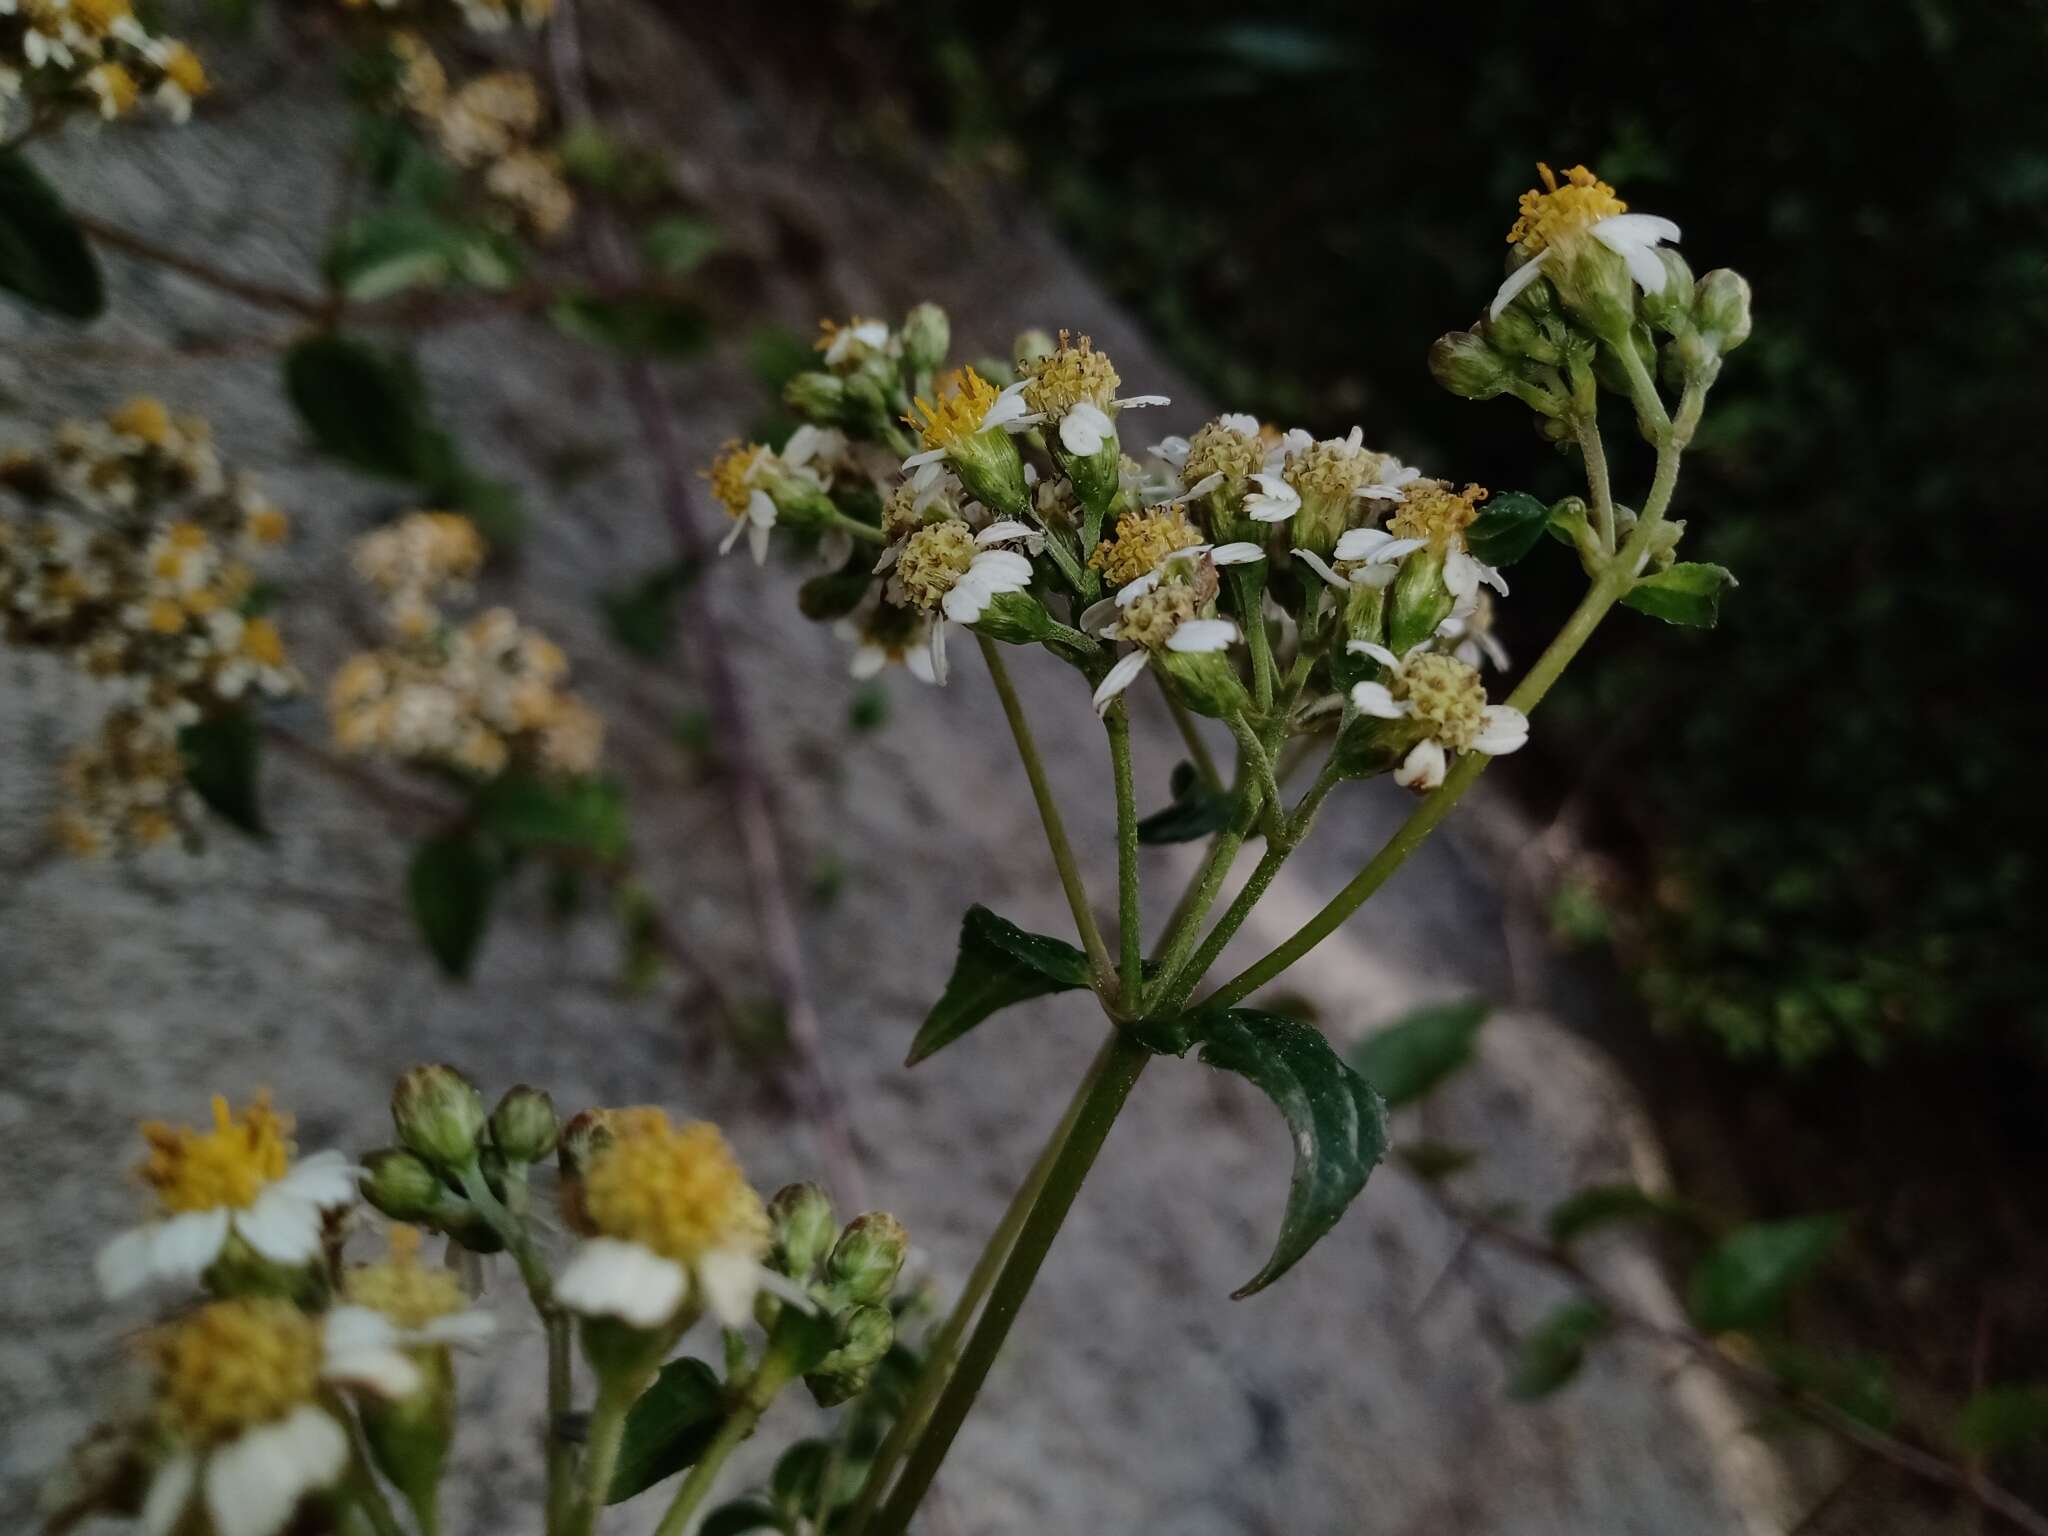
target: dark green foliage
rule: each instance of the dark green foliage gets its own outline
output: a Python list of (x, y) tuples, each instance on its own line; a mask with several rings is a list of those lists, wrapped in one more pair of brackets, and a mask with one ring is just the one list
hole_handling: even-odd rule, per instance
[(618, 1460), (607, 1494), (606, 1504), (618, 1504), (694, 1464), (716, 1434), (724, 1416), (723, 1389), (714, 1371), (703, 1362), (686, 1356), (664, 1364), (653, 1384), (634, 1402), (628, 1414)]
[(981, 905), (970, 907), (963, 920), (954, 970), (943, 993), (919, 1029), (905, 1065), (914, 1065), (960, 1037), (998, 1010), (1024, 1000), (1088, 986), (1089, 976), (1086, 955), (1070, 944), (1020, 929)]
[(466, 829), (456, 829), (423, 843), (414, 855), (408, 871), (407, 890), (410, 909), (430, 953), (450, 978), (466, 980), (488, 923), (500, 869), (497, 857)]
[(188, 782), (208, 808), (245, 833), (259, 837), (267, 835), (259, 802), (258, 779), (262, 740), (260, 727), (247, 711), (239, 710), (198, 722), (179, 731), (178, 743)]
[(1524, 492), (1511, 492), (1489, 499), (1467, 534), (1470, 549), (1477, 558), (1496, 567), (1507, 567), (1521, 560), (1540, 542), (1550, 521), (1550, 507), (1541, 500)]
[(1560, 1304), (1521, 1344), (1509, 1382), (1508, 1393), (1513, 1400), (1528, 1402), (1547, 1397), (1568, 1383), (1582, 1367), (1587, 1346), (1609, 1330), (1612, 1319), (1598, 1303), (1580, 1297)]
[(1490, 1004), (1477, 999), (1422, 1007), (1368, 1037), (1353, 1051), (1352, 1066), (1377, 1090), (1391, 1108), (1420, 1098), (1469, 1060), (1479, 1028), (1490, 1011)]
[(1209, 789), (1193, 763), (1183, 761), (1173, 768), (1170, 779), (1171, 804), (1143, 818), (1137, 825), (1138, 842), (1155, 845), (1199, 840), (1227, 826), (1235, 814), (1236, 802), (1229, 794)]
[(104, 309), (105, 297), (99, 267), (89, 245), (50, 184), (17, 151), (0, 152), (0, 287), (35, 307), (74, 320), (94, 320)]
[(1775, 1322), (1792, 1290), (1822, 1262), (1846, 1226), (1840, 1216), (1822, 1215), (1745, 1226), (1728, 1235), (1695, 1268), (1688, 1284), (1687, 1301), (1694, 1323), (1709, 1333), (1753, 1328)]

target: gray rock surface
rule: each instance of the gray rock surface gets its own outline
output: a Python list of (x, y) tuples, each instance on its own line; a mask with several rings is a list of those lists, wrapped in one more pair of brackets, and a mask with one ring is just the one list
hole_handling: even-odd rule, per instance
[[(1547, 1279), (1474, 1252), (1399, 1172), (1383, 1172), (1348, 1218), (1284, 1284), (1244, 1304), (1227, 1300), (1270, 1242), (1286, 1181), (1286, 1134), (1254, 1092), (1187, 1063), (1148, 1073), (1058, 1246), (944, 1478), (932, 1532), (1654, 1533), (1658, 1536), (1785, 1530), (1796, 1495), (1720, 1389), (1639, 1345), (1603, 1349), (1575, 1388), (1533, 1409), (1503, 1400), (1510, 1341), (1560, 1294)], [(762, 1187), (815, 1171), (814, 1144), (682, 979), (626, 998), (603, 914), (551, 927), (535, 891), (508, 902), (468, 989), (441, 983), (409, 930), (400, 893), (413, 817), (301, 762), (274, 757), (265, 784), (277, 839), (260, 847), (224, 833), (202, 857), (95, 866), (36, 860), (60, 749), (87, 733), (96, 703), (54, 664), (0, 653), (0, 1188), (0, 1520), (17, 1527), (39, 1479), (90, 1417), (97, 1387), (141, 1309), (102, 1307), (86, 1283), (94, 1247), (138, 1208), (125, 1175), (138, 1116), (197, 1117), (210, 1093), (272, 1086), (309, 1148), (378, 1142), (391, 1074), (419, 1058), (462, 1062), (489, 1085), (547, 1083), (565, 1104), (654, 1100), (724, 1121)], [(690, 600), (716, 603), (754, 712), (794, 872), (842, 862), (844, 897), (804, 916), (833, 1068), (848, 1094), (872, 1199), (904, 1216), (936, 1276), (955, 1284), (1059, 1111), (1102, 1026), (1071, 997), (1023, 1008), (911, 1073), (898, 1066), (916, 1021), (947, 975), (959, 911), (977, 899), (1046, 932), (1066, 927), (1023, 780), (971, 648), (943, 693), (894, 677), (886, 729), (852, 734), (841, 646), (794, 613), (795, 570), (729, 561)], [(938, 297), (984, 349), (1027, 322), (1089, 329), (1144, 389), (1177, 382), (1036, 220), (995, 196), (962, 201), (906, 171), (837, 156), (831, 124), (774, 81), (746, 37), (695, 37), (622, 0), (589, 17), (599, 77), (673, 149), (680, 173), (765, 268), (761, 305), (789, 324)], [(562, 639), (610, 721), (650, 871), (675, 922), (745, 990), (760, 983), (720, 786), (670, 742), (671, 721), (701, 700), (691, 659), (651, 668), (608, 647), (592, 599), (668, 557), (650, 478), (608, 361), (531, 325), (498, 320), (422, 338), (433, 392), (481, 466), (519, 479), (537, 517), (528, 553), (489, 590)], [(220, 441), (298, 516), (282, 612), (300, 661), (317, 681), (353, 643), (343, 547), (394, 495), (318, 462), (300, 445), (268, 348), (191, 361), (165, 351), (191, 341), (284, 334), (279, 321), (178, 276), (115, 258), (112, 312), (86, 342), (8, 311), (0, 383), (19, 431), (150, 389), (213, 418)], [(180, 132), (65, 139), (36, 157), (85, 209), (254, 278), (297, 283), (312, 268), (347, 122), (317, 61), (293, 61), (236, 111)], [(1654, 1170), (1654, 1150), (1615, 1074), (1550, 1020), (1517, 1014), (1491, 1026), (1480, 1062), (1434, 1106), (1428, 1132), (1485, 1148), (1473, 1189), (1538, 1210), (1581, 1182)], [(1342, 1041), (1423, 998), (1497, 989), (1503, 971), (1490, 875), (1439, 840), (1293, 979)], [(458, 1472), (451, 1531), (528, 1531), (538, 1349), (522, 1332), (467, 1374), (476, 1410)], [(1073, 676), (1027, 657), (1016, 664), (1098, 896), (1113, 896), (1106, 751)], [(1241, 941), (1246, 953), (1283, 935), (1375, 845), (1404, 807), (1393, 791), (1340, 795), (1323, 834)], [(668, 379), (680, 429), (702, 455), (759, 409), (738, 339)], [(1604, 1275), (1650, 1309), (1671, 1309), (1667, 1284), (1642, 1251), (1617, 1239), (1597, 1250)], [(1160, 799), (1178, 744), (1149, 695), (1139, 708), (1140, 792)], [(548, 486), (547, 461), (589, 447), (609, 457), (567, 490)], [(1146, 856), (1153, 890), (1191, 862), (1183, 850)], [(1202, 414), (1184, 401), (1158, 424), (1185, 429)], [(778, 1409), (777, 1436), (809, 1411)]]

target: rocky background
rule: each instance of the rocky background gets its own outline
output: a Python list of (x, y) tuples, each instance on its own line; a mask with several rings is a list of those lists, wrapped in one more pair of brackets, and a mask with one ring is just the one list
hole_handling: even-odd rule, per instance
[[(1284, 1129), (1253, 1091), (1189, 1064), (1163, 1063), (1140, 1084), (949, 1466), (925, 1529), (962, 1536), (1001, 1532), (1761, 1533), (1788, 1530), (1819, 1485), (1745, 1430), (1751, 1411), (1672, 1353), (1636, 1342), (1603, 1349), (1573, 1388), (1533, 1408), (1503, 1398), (1513, 1341), (1565, 1293), (1545, 1276), (1464, 1240), (1405, 1173), (1385, 1169), (1339, 1228), (1279, 1287), (1241, 1304), (1227, 1298), (1265, 1254), (1287, 1182)], [(564, 1106), (651, 1100), (724, 1122), (761, 1187), (822, 1171), (819, 1141), (755, 1054), (734, 1046), (689, 975), (628, 997), (605, 913), (558, 926), (534, 889), (504, 904), (469, 987), (443, 982), (413, 935), (402, 899), (404, 862), (425, 821), (397, 781), (340, 777), (310, 757), (271, 753), (264, 786), (275, 839), (261, 846), (222, 832), (203, 856), (87, 866), (44, 852), (58, 756), (87, 732), (98, 703), (53, 663), (0, 653), (0, 1191), (0, 1519), (23, 1526), (39, 1480), (80, 1430), (139, 1310), (108, 1313), (88, 1284), (96, 1244), (136, 1213), (134, 1121), (201, 1116), (209, 1093), (272, 1089), (310, 1149), (381, 1141), (391, 1076), (421, 1058), (461, 1063), (485, 1084), (544, 1083)], [(1045, 932), (1067, 926), (1022, 775), (971, 647), (943, 692), (894, 676), (885, 728), (852, 732), (843, 646), (794, 612), (795, 568), (728, 560), (686, 598), (712, 607), (758, 737), (740, 770), (770, 786), (829, 1068), (845, 1096), (859, 1165), (824, 1170), (904, 1218), (939, 1284), (956, 1285), (1094, 1048), (1101, 1022), (1072, 997), (1021, 1008), (911, 1073), (900, 1059), (950, 966), (959, 912), (977, 899)], [(1186, 431), (1206, 414), (1026, 208), (937, 175), (917, 147), (853, 154), (853, 125), (778, 58), (768, 18), (610, 0), (582, 16), (600, 108), (659, 142), (748, 268), (752, 312), (807, 332), (819, 314), (896, 313), (923, 296), (949, 306), (964, 353), (999, 349), (1025, 324), (1090, 331), (1134, 386), (1177, 396), (1152, 427)], [(672, 557), (650, 461), (609, 358), (522, 320), (491, 319), (419, 338), (434, 398), (481, 469), (520, 482), (536, 526), (519, 562), (487, 588), (562, 641), (611, 726), (612, 765), (631, 783), (640, 850), (674, 928), (740, 993), (767, 990), (742, 862), (715, 762), (676, 747), (672, 722), (705, 699), (702, 653), (649, 666), (607, 640), (595, 599)], [(85, 336), (0, 313), (0, 392), (19, 435), (146, 390), (210, 417), (226, 453), (261, 474), (297, 520), (280, 614), (315, 691), (360, 633), (343, 551), (394, 497), (313, 457), (280, 393), (276, 356), (290, 325), (161, 267), (110, 257), (111, 313)], [(261, 34), (228, 69), (227, 106), (184, 130), (67, 137), (34, 157), (86, 212), (250, 279), (302, 286), (314, 270), (348, 120), (325, 61)], [(1470, 1191), (1537, 1211), (1586, 1181), (1657, 1175), (1656, 1148), (1617, 1075), (1555, 1019), (1518, 1011), (1489, 1024), (1479, 1062), (1428, 1109), (1427, 1134), (1485, 1148)], [(1422, 852), (1368, 911), (1287, 980), (1342, 1043), (1422, 1000), (1505, 990), (1498, 849), (1522, 836), (1496, 798)], [(515, 1327), (508, 1347), (467, 1368), (473, 1411), (454, 1484), (450, 1531), (529, 1530), (539, 1339)], [(1025, 656), (1015, 666), (1098, 897), (1114, 890), (1106, 750), (1073, 675)], [(1298, 924), (1405, 812), (1399, 790), (1345, 791), (1240, 945), (1249, 956)], [(709, 360), (663, 374), (673, 421), (693, 465), (760, 411), (738, 323)], [(1647, 1310), (1677, 1315), (1648, 1252), (1617, 1236), (1592, 1247), (1600, 1274)], [(1159, 804), (1179, 746), (1155, 697), (1137, 695), (1140, 796)], [(807, 873), (833, 863), (847, 874), (836, 902), (803, 902)], [(1193, 862), (1186, 849), (1146, 855), (1156, 892)], [(308, 742), (322, 735), (313, 704), (281, 717)], [(768, 1442), (793, 1435), (809, 1407), (781, 1407)]]

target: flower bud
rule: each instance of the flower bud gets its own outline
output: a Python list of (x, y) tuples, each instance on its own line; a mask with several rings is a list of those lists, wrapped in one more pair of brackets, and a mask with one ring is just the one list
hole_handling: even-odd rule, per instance
[(934, 303), (920, 303), (908, 313), (899, 334), (904, 356), (912, 369), (920, 374), (934, 372), (943, 366), (951, 345), (950, 322), (944, 309)]
[(1695, 297), (1694, 278), (1689, 266), (1675, 247), (1661, 246), (1654, 251), (1665, 268), (1666, 278), (1662, 291), (1645, 293), (1642, 300), (1642, 317), (1654, 328), (1675, 334), (1691, 323)]
[(772, 1265), (778, 1272), (800, 1283), (807, 1282), (832, 1246), (837, 1227), (830, 1197), (815, 1182), (786, 1185), (769, 1202), (768, 1211), (773, 1233)]
[(476, 1087), (456, 1068), (443, 1064), (418, 1066), (401, 1076), (394, 1087), (390, 1108), (401, 1142), (429, 1163), (443, 1169), (459, 1169), (474, 1157), (479, 1137), (486, 1124), (485, 1110)]
[(989, 599), (980, 616), (970, 627), (976, 632), (1003, 643), (1016, 645), (1031, 644), (1050, 639), (1054, 632), (1054, 622), (1040, 600), (1025, 592), (997, 593)]
[(416, 1510), (430, 1504), (443, 1472), (454, 1431), (455, 1410), (453, 1372), (447, 1347), (407, 1351), (422, 1374), (422, 1386), (403, 1399), (387, 1400), (365, 1393), (359, 1407), (371, 1461)]
[(841, 1341), (804, 1380), (820, 1407), (836, 1406), (865, 1390), (872, 1380), (874, 1370), (895, 1343), (894, 1316), (883, 1306), (859, 1305), (840, 1315), (835, 1324)]
[(1751, 287), (1740, 274), (1728, 269), (1715, 269), (1699, 280), (1694, 309), (1696, 325), (1714, 339), (1717, 352), (1724, 355), (1740, 346), (1751, 335)]
[(1053, 336), (1041, 329), (1031, 329), (1019, 333), (1013, 340), (1011, 352), (1012, 360), (1021, 373), (1024, 364), (1052, 356), (1058, 349), (1058, 344)]
[(563, 1126), (558, 1139), (556, 1150), (559, 1167), (565, 1178), (580, 1177), (592, 1157), (610, 1144), (614, 1138), (611, 1122), (611, 1111), (600, 1107), (578, 1113)]
[(1434, 545), (1414, 551), (1403, 560), (1399, 573), (1389, 592), (1387, 646), (1398, 656), (1405, 656), (1410, 649), (1430, 638), (1449, 615), (1455, 603), (1442, 577), (1446, 551)]
[(1230, 719), (1242, 714), (1251, 707), (1251, 700), (1235, 667), (1225, 652), (1176, 652), (1169, 649), (1156, 653), (1153, 661), (1171, 681), (1179, 698), (1188, 708), (1211, 718)]
[(848, 381), (837, 375), (821, 371), (807, 371), (794, 376), (784, 385), (783, 397), (786, 404), (800, 415), (815, 421), (838, 423), (847, 419), (851, 403)]
[(868, 1212), (856, 1217), (842, 1232), (826, 1263), (826, 1280), (840, 1297), (854, 1303), (881, 1303), (888, 1297), (907, 1252), (907, 1232), (898, 1219), (887, 1212)]
[(1566, 313), (1600, 339), (1613, 344), (1626, 335), (1636, 319), (1636, 289), (1624, 258), (1595, 238), (1584, 236), (1557, 245), (1546, 269)]
[(1483, 329), (1484, 337), (1498, 353), (1510, 359), (1520, 359), (1551, 366), (1560, 365), (1565, 359), (1565, 350), (1550, 332), (1556, 321), (1545, 322), (1522, 306), (1511, 305), (1495, 320), (1489, 321)]
[(1477, 331), (1460, 331), (1443, 335), (1430, 347), (1429, 366), (1432, 375), (1440, 385), (1453, 394), (1473, 400), (1491, 399), (1506, 390), (1508, 377), (1508, 361)]
[(435, 1225), (449, 1203), (449, 1193), (437, 1173), (416, 1155), (399, 1147), (375, 1150), (364, 1157), (360, 1185), (363, 1196), (375, 1208), (396, 1221), (425, 1225)]
[(551, 1097), (544, 1091), (520, 1083), (507, 1091), (492, 1114), (490, 1122), (492, 1145), (511, 1163), (534, 1163), (544, 1160), (555, 1151), (559, 1122)]
[(970, 494), (1003, 518), (1022, 518), (1029, 512), (1030, 500), (1020, 451), (1009, 433), (999, 427), (978, 433), (953, 444), (948, 452), (949, 462)]

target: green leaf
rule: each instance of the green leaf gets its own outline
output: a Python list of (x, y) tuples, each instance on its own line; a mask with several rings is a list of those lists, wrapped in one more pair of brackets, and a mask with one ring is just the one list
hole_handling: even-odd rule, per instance
[(825, 622), (844, 617), (856, 609), (874, 583), (875, 551), (865, 543), (856, 543), (840, 568), (808, 578), (799, 589), (798, 600), (800, 612), (814, 622)]
[(1569, 1382), (1581, 1368), (1587, 1346), (1609, 1330), (1612, 1321), (1605, 1309), (1589, 1299), (1579, 1298), (1560, 1304), (1521, 1344), (1508, 1387), (1508, 1396), (1517, 1401), (1534, 1401), (1550, 1395)]
[(1279, 1107), (1292, 1135), (1295, 1157), (1288, 1199), (1274, 1251), (1260, 1272), (1233, 1294), (1238, 1300), (1261, 1290), (1282, 1276), (1333, 1226), (1360, 1190), (1387, 1149), (1386, 1106), (1377, 1092), (1343, 1063), (1316, 1029), (1291, 1019), (1253, 1010), (1237, 1009), (1193, 1015), (1140, 1038), (1157, 1050), (1155, 1041), (1178, 1038), (1177, 1055), (1198, 1044), (1201, 1063), (1245, 1077)]
[(750, 1499), (735, 1501), (719, 1506), (708, 1513), (698, 1530), (697, 1536), (747, 1536), (751, 1533), (764, 1530), (787, 1531), (780, 1514), (771, 1506), (762, 1501)]
[(583, 851), (609, 863), (623, 857), (628, 839), (624, 795), (617, 783), (595, 778), (559, 780), (516, 771), (503, 774), (479, 788), (472, 799), (478, 828), (510, 847)]
[(1787, 1387), (1823, 1400), (1861, 1422), (1881, 1431), (1889, 1430), (1898, 1414), (1889, 1365), (1882, 1359), (1858, 1355), (1842, 1356), (1824, 1355), (1776, 1341), (1763, 1343), (1764, 1361), (1770, 1371)]
[(431, 288), (458, 281), (489, 289), (505, 288), (519, 276), (520, 266), (516, 248), (494, 232), (465, 226), (420, 209), (399, 208), (379, 211), (351, 221), (327, 256), (328, 273), (350, 299), (368, 303), (416, 287)]
[(1467, 532), (1467, 544), (1472, 555), (1486, 564), (1502, 568), (1512, 565), (1527, 555), (1541, 539), (1550, 520), (1550, 507), (1526, 492), (1509, 492), (1488, 500)]
[(1573, 1194), (1550, 1210), (1547, 1225), (1550, 1238), (1560, 1246), (1598, 1228), (1644, 1219), (1689, 1218), (1689, 1212), (1676, 1202), (1649, 1192), (1632, 1183), (1618, 1182), (1590, 1186)]
[(1692, 1273), (1688, 1289), (1688, 1308), (1696, 1325), (1708, 1334), (1747, 1329), (1771, 1321), (1794, 1286), (1820, 1263), (1845, 1229), (1845, 1219), (1831, 1214), (1749, 1225), (1736, 1230), (1718, 1244)]
[(721, 247), (724, 239), (716, 226), (700, 218), (679, 214), (662, 218), (650, 226), (642, 238), (642, 254), (650, 267), (668, 277), (675, 278), (685, 276)]
[(609, 299), (587, 294), (566, 296), (549, 308), (549, 317), (562, 332), (580, 340), (612, 348), (630, 355), (680, 358), (695, 355), (707, 347), (711, 332), (701, 308), (679, 301), (654, 298)]
[(18, 152), (0, 152), (0, 288), (12, 292), (36, 308), (74, 320), (90, 321), (105, 310), (104, 285), (95, 254), (54, 189)]
[(687, 1356), (664, 1364), (653, 1384), (634, 1402), (628, 1413), (616, 1467), (607, 1492), (607, 1505), (625, 1501), (694, 1464), (714, 1438), (724, 1418), (723, 1388), (716, 1374), (705, 1362)]
[(1482, 999), (1424, 1006), (1367, 1038), (1352, 1052), (1351, 1065), (1377, 1089), (1389, 1107), (1397, 1107), (1421, 1097), (1469, 1060), (1479, 1028), (1491, 1009)]
[(1171, 804), (1141, 819), (1136, 829), (1139, 843), (1153, 845), (1195, 841), (1228, 826), (1236, 814), (1237, 802), (1230, 794), (1208, 789), (1194, 764), (1183, 761), (1175, 766), (1170, 777)]
[(230, 824), (255, 837), (267, 837), (259, 803), (258, 776), (262, 740), (260, 728), (247, 710), (236, 710), (182, 728), (177, 739), (188, 782), (204, 803)]
[[(409, 358), (380, 352), (355, 339), (327, 332), (298, 342), (285, 354), (284, 365), (286, 392), (318, 449), (357, 468), (397, 480), (433, 478), (436, 447), (430, 440), (424, 387)], [(452, 444), (438, 446), (453, 460)]]
[(678, 599), (698, 573), (695, 565), (684, 560), (657, 567), (630, 585), (602, 595), (600, 603), (613, 639), (629, 652), (650, 660), (662, 659), (672, 645), (676, 628)]
[(771, 324), (756, 329), (748, 339), (746, 350), (749, 367), (766, 391), (777, 394), (797, 374), (818, 366), (818, 354), (812, 345), (790, 328)]
[(1700, 563), (1678, 563), (1659, 573), (1642, 578), (1620, 599), (1625, 605), (1670, 623), (1688, 627), (1713, 628), (1718, 620), (1722, 591), (1737, 584), (1733, 573), (1720, 565)]
[(466, 515), (493, 549), (508, 549), (523, 541), (527, 522), (514, 485), (480, 475), (460, 462), (458, 449), (446, 433), (429, 427), (422, 434), (423, 449), (432, 471), (421, 478), (421, 490), (426, 501)]
[(1396, 1147), (1393, 1155), (1417, 1177), (1427, 1182), (1437, 1182), (1452, 1177), (1474, 1165), (1481, 1155), (1477, 1148), (1429, 1139)]
[(1059, 940), (1024, 931), (986, 908), (976, 904), (963, 917), (955, 965), (942, 996), (927, 1015), (914, 1040), (905, 1065), (913, 1066), (963, 1035), (1004, 1007), (1029, 999), (1086, 987), (1090, 981), (1087, 958), (1082, 951)]
[(2006, 1386), (1980, 1392), (1963, 1405), (1951, 1435), (1959, 1449), (1972, 1454), (1993, 1455), (2048, 1434), (2048, 1386)]
[(887, 690), (878, 683), (870, 681), (857, 690), (849, 704), (848, 721), (850, 728), (858, 732), (870, 732), (880, 728), (888, 719), (889, 699)]
[(415, 854), (408, 871), (409, 906), (430, 952), (450, 978), (465, 980), (488, 923), (499, 866), (467, 830), (455, 830), (423, 843)]

